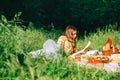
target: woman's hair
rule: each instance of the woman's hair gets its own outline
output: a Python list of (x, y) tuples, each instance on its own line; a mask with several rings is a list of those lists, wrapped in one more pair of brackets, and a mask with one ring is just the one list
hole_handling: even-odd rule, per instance
[(72, 42), (74, 44), (73, 47), (73, 49), (74, 47), (73, 52), (76, 52), (76, 46), (77, 38), (72, 38), (74, 30), (75, 31), (77, 32), (77, 30), (75, 26), (70, 25), (69, 24), (66, 28), (64, 35), (68, 38), (68, 41)]
[[(64, 34), (68, 39), (71, 39), (74, 40), (74, 39), (72, 39), (73, 33), (75, 31), (77, 32), (77, 30), (75, 26), (69, 25), (67, 26)], [(75, 40), (76, 40), (76, 39)]]

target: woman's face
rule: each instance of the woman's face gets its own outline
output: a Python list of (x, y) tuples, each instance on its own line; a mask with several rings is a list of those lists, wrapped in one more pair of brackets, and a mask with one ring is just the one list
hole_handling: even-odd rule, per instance
[(77, 33), (78, 32), (74, 31), (72, 33), (72, 38), (75, 39), (76, 39), (77, 35)]

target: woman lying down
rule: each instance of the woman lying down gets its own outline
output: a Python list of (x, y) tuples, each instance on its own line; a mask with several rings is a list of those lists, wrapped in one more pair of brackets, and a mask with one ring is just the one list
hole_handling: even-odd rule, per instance
[(59, 49), (60, 51), (62, 48), (62, 50), (64, 54), (63, 53), (64, 56), (75, 57), (76, 55), (85, 54), (88, 49), (88, 48), (91, 44), (90, 40), (83, 50), (77, 51), (76, 48), (77, 43), (76, 45), (77, 41), (77, 30), (74, 26), (70, 25), (68, 27), (67, 25), (64, 35), (61, 35), (58, 39), (57, 44), (54, 40), (48, 39), (43, 45), (43, 49), (38, 50), (36, 51), (30, 52), (30, 55), (35, 58), (36, 57), (39, 55), (43, 55), (47, 58), (52, 58), (56, 59), (62, 54), (57, 54), (59, 53)]

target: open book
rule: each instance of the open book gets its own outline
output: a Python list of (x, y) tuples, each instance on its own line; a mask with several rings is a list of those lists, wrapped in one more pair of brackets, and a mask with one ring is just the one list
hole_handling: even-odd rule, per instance
[(84, 47), (83, 51), (86, 52), (87, 52), (90, 45), (91, 45), (91, 41), (88, 41), (87, 45)]
[(88, 41), (87, 45), (84, 47), (84, 49), (77, 52), (71, 55), (70, 56), (70, 57), (74, 57), (82, 53), (86, 53), (87, 52), (90, 45), (91, 45), (91, 41)]

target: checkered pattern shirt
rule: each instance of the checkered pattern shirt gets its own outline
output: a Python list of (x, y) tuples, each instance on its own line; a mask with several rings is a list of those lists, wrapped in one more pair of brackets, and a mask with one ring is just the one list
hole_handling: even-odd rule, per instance
[(71, 55), (72, 54), (76, 51), (76, 48), (74, 47), (75, 43), (69, 41), (66, 36), (60, 36), (57, 42), (61, 47), (67, 56)]

